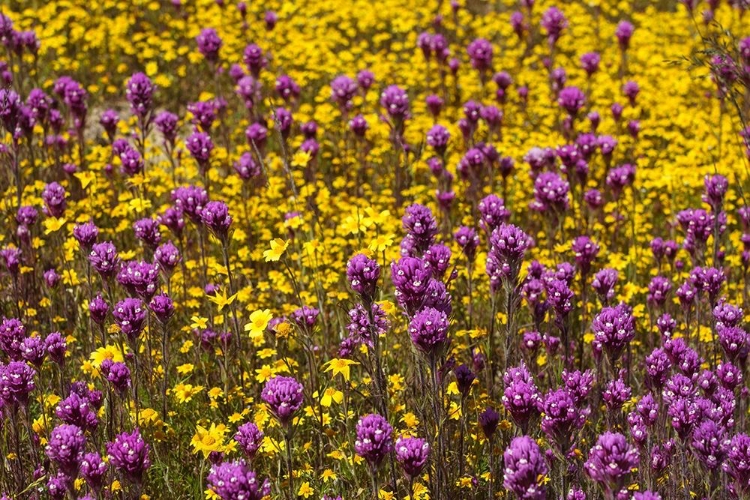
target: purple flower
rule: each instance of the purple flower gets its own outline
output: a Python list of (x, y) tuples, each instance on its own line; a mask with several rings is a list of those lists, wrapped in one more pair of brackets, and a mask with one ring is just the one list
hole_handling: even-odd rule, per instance
[(27, 407), (29, 400), (29, 395), (35, 388), (35, 383), (34, 378), (36, 374), (35, 370), (24, 362), (20, 361), (12, 361), (6, 365), (0, 364), (0, 400), (8, 405), (17, 405), (23, 407)]
[(618, 492), (625, 486), (632, 469), (637, 467), (639, 463), (639, 454), (636, 448), (628, 444), (627, 439), (622, 434), (606, 432), (598, 437), (597, 443), (590, 451), (588, 460), (584, 463), (584, 469), (588, 476), (601, 485), (609, 498), (612, 494)]
[(413, 314), (418, 306), (422, 304), (425, 293), (430, 283), (432, 273), (429, 265), (424, 260), (413, 257), (402, 257), (400, 260), (391, 264), (391, 279), (396, 290), (395, 294), (398, 301), (403, 306), (407, 306), (409, 314)]
[(226, 241), (228, 234), (228, 230), (232, 223), (232, 218), (229, 214), (228, 206), (222, 201), (211, 201), (206, 204), (201, 212), (201, 219), (204, 225), (221, 241)]
[(126, 364), (121, 362), (113, 362), (106, 360), (102, 362), (101, 368), (106, 377), (108, 382), (121, 394), (124, 394), (131, 385), (131, 376), (130, 371)]
[(449, 322), (446, 314), (433, 308), (428, 307), (416, 313), (412, 319), (409, 326), (409, 333), (412, 340), (416, 347), (424, 353), (430, 355), (434, 355), (445, 347), (448, 342), (448, 336)]
[(292, 377), (275, 376), (267, 381), (262, 391), (261, 396), (262, 400), (269, 405), (270, 409), (281, 425), (285, 427), (290, 424), (295, 413), (301, 406), (303, 402), (303, 386)]
[(730, 440), (726, 435), (726, 431), (713, 420), (707, 419), (697, 426), (693, 432), (691, 440), (691, 447), (694, 454), (707, 470), (713, 471), (719, 468), (722, 464), (726, 456), (730, 446)]
[[(142, 120), (149, 114), (153, 107), (153, 94), (156, 87), (144, 73), (139, 72), (132, 75), (126, 84), (126, 98), (130, 104), (132, 113)], [(114, 134), (110, 134), (112, 137)]]
[(561, 35), (563, 30), (568, 26), (568, 22), (563, 13), (556, 7), (552, 6), (546, 11), (544, 13), (541, 20), (541, 25), (547, 33), (548, 42), (551, 46), (555, 44)]
[(254, 471), (251, 470), (243, 460), (231, 462), (223, 462), (212, 466), (207, 478), (208, 486), (217, 496), (223, 500), (260, 500), (270, 494), (271, 490), (271, 485), (268, 479), (261, 482)]
[(149, 445), (145, 442), (141, 436), (140, 430), (136, 427), (131, 433), (124, 432), (118, 435), (113, 442), (107, 443), (107, 451), (109, 462), (116, 471), (129, 481), (133, 483), (141, 483), (144, 472), (150, 467), (151, 463), (149, 457)]
[(377, 414), (370, 414), (361, 418), (358, 422), (356, 428), (355, 452), (369, 462), (371, 466), (377, 467), (388, 454), (393, 450), (392, 433), (392, 428), (385, 418)]
[(409, 107), (409, 99), (407, 93), (402, 89), (396, 85), (390, 85), (385, 89), (381, 95), (380, 103), (386, 110), (386, 111), (391, 118), (398, 123), (402, 122), (408, 117)]
[(112, 313), (116, 323), (124, 334), (132, 341), (142, 332), (148, 311), (140, 299), (131, 298), (127, 298), (117, 303)]
[(553, 172), (544, 172), (537, 177), (534, 184), (534, 192), (535, 200), (530, 205), (534, 210), (543, 211), (551, 211), (557, 213), (565, 212), (569, 205), (569, 183), (565, 181), (557, 174)]
[(511, 213), (505, 206), (503, 199), (494, 194), (490, 194), (479, 202), (478, 207), (481, 217), (480, 226), (490, 234), (503, 223), (507, 223), (510, 218)]
[(459, 246), (470, 263), (475, 260), (477, 249), (480, 243), (479, 237), (474, 229), (466, 226), (462, 226), (454, 233), (454, 237)]
[(210, 158), (214, 145), (209, 135), (204, 132), (193, 132), (186, 140), (186, 146), (193, 157), (198, 163), (201, 169), (204, 170), (209, 167)]
[(406, 208), (405, 214), (402, 219), (403, 227), (414, 240), (417, 246), (418, 251), (424, 252), (432, 243), (438, 231), (437, 222), (429, 208), (419, 204), (413, 204)]
[(45, 449), (46, 454), (58, 467), (60, 471), (73, 478), (77, 476), (80, 465), (83, 458), (83, 454), (85, 450), (86, 438), (82, 429), (74, 425), (62, 424), (53, 429)]
[(66, 191), (61, 185), (56, 182), (51, 182), (45, 186), (42, 192), (42, 198), (45, 203), (46, 213), (53, 217), (63, 217), (66, 207)]
[(95, 452), (91, 452), (84, 455), (81, 461), (80, 468), (80, 474), (81, 476), (95, 493), (100, 491), (104, 485), (104, 481), (108, 470), (108, 466), (99, 453)]
[(492, 66), (493, 48), (491, 43), (487, 39), (478, 38), (470, 43), (467, 48), (467, 52), (471, 60), (472, 67), (482, 72), (490, 70)]
[(208, 203), (208, 195), (204, 189), (197, 186), (182, 186), (173, 190), (171, 194), (171, 198), (177, 208), (181, 209), (184, 213), (188, 215), (195, 224), (200, 224), (201, 220), (200, 216), (204, 206)]
[(745, 495), (750, 493), (750, 436), (744, 433), (739, 433), (732, 438), (727, 451), (727, 460), (722, 464), (722, 468), (734, 481), (734, 485), (738, 492)]
[(557, 389), (547, 394), (544, 398), (542, 410), (544, 414), (541, 423), (542, 430), (556, 445), (561, 453), (567, 454), (578, 430), (582, 428), (589, 411), (579, 409), (566, 389)]
[(45, 356), (47, 354), (44, 340), (37, 336), (32, 337), (28, 337), (23, 340), (21, 347), (21, 355), (24, 360), (32, 364), (38, 369), (43, 364)]
[(234, 436), (234, 440), (238, 443), (248, 459), (252, 461), (260, 448), (265, 434), (251, 421), (240, 426)]
[(94, 269), (101, 275), (104, 280), (114, 275), (118, 268), (119, 260), (117, 250), (112, 242), (104, 242), (93, 245), (89, 254), (88, 259)]
[(522, 364), (521, 368), (522, 376), (518, 377), (513, 377), (512, 372), (515, 369), (511, 369), (504, 375), (505, 389), (502, 398), (503, 406), (523, 432), (526, 432), (529, 423), (531, 419), (539, 415), (542, 404), (541, 395), (526, 367)]
[(338, 75), (331, 83), (331, 99), (338, 104), (339, 108), (343, 110), (348, 110), (351, 106), (351, 102), (358, 90), (357, 82), (345, 75)]
[(581, 270), (581, 273), (585, 275), (590, 271), (591, 265), (598, 254), (600, 249), (599, 245), (594, 242), (587, 236), (582, 236), (575, 238), (572, 244), (572, 249), (575, 255), (576, 262)]
[(65, 423), (77, 426), (84, 431), (96, 429), (99, 423), (95, 409), (87, 397), (83, 397), (72, 391), (69, 396), (58, 404), (55, 413), (57, 417)]
[(439, 155), (443, 155), (447, 148), (448, 143), (450, 139), (450, 134), (446, 128), (436, 123), (428, 132), (426, 136), (426, 141), (428, 145), (435, 149), (435, 152)]
[(407, 478), (413, 479), (421, 473), (425, 466), (428, 460), (430, 452), (430, 445), (423, 439), (414, 437), (398, 438), (395, 447), (396, 460), (401, 466)]
[(647, 298), (648, 302), (654, 304), (659, 307), (664, 306), (672, 287), (671, 283), (668, 279), (661, 276), (655, 276), (649, 284)]
[(635, 319), (630, 308), (626, 305), (621, 303), (614, 307), (605, 307), (593, 320), (591, 326), (594, 336), (595, 342), (602, 346), (612, 361), (613, 362), (617, 360), (624, 349), (635, 336)]
[(625, 20), (619, 22), (616, 29), (615, 34), (616, 37), (621, 50), (625, 51), (629, 48), (630, 40), (632, 36), (634, 31), (634, 26), (629, 22)]
[(159, 222), (152, 218), (144, 218), (137, 221), (133, 224), (133, 227), (136, 238), (152, 249), (158, 246), (161, 241), (161, 235), (159, 229)]
[(513, 439), (504, 453), (504, 487), (515, 494), (519, 499), (532, 500), (542, 500), (546, 498), (546, 491), (543, 480), (548, 473), (548, 469), (544, 454), (535, 441), (528, 436), (521, 436)]
[(154, 121), (156, 127), (162, 135), (165, 141), (170, 144), (174, 144), (177, 134), (179, 117), (176, 115), (167, 111), (161, 111), (156, 117)]
[(493, 407), (488, 407), (479, 415), (478, 420), (479, 424), (486, 438), (489, 439), (493, 436), (498, 426), (500, 419), (499, 413)]
[(602, 393), (602, 398), (609, 412), (619, 411), (626, 402), (631, 398), (632, 392), (631, 388), (626, 385), (622, 372), (619, 377), (609, 382)]
[(576, 117), (579, 112), (585, 105), (586, 98), (583, 92), (578, 87), (570, 86), (571, 87), (566, 87), (559, 92), (558, 101), (559, 106), (565, 110), (571, 117)]
[(173, 300), (164, 292), (155, 296), (154, 296), (149, 305), (149, 307), (154, 313), (158, 321), (163, 324), (166, 324), (173, 315), (175, 311)]
[(346, 269), (347, 278), (352, 289), (361, 296), (366, 303), (370, 303), (374, 299), (375, 293), (380, 276), (380, 267), (377, 261), (369, 258), (363, 254), (356, 254), (347, 264), (347, 271)]
[(59, 365), (63, 364), (67, 347), (66, 339), (58, 332), (51, 332), (45, 339), (45, 345), (48, 353), (53, 361)]
[(0, 324), (0, 347), (10, 359), (16, 361), (21, 359), (22, 353), (22, 343), (26, 337), (26, 329), (22, 322), (15, 318), (4, 318)]
[(282, 75), (277, 78), (275, 85), (275, 90), (284, 101), (288, 103), (294, 98), (298, 97), (301, 90), (299, 86), (292, 78), (287, 75)]
[[(219, 57), (219, 52), (223, 44), (222, 40), (214, 29), (210, 28), (204, 28), (196, 38), (199, 52), (210, 62), (214, 63), (218, 61)], [(247, 58), (247, 48), (245, 54)]]
[(125, 145), (124, 149), (118, 155), (121, 162), (121, 169), (124, 174), (132, 177), (141, 174), (144, 169), (144, 162), (140, 153), (129, 145)]
[(475, 374), (472, 372), (469, 366), (465, 364), (461, 364), (453, 370), (456, 378), (456, 383), (460, 393), (464, 396), (468, 395), (471, 389), (472, 384), (476, 378)]
[(147, 302), (155, 294), (159, 284), (159, 271), (156, 265), (141, 261), (129, 261), (121, 266), (117, 276), (118, 283), (125, 287), (130, 294), (137, 295)]

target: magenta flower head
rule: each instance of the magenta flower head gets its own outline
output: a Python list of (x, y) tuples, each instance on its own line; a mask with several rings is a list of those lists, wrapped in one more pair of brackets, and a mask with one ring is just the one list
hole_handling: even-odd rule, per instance
[(82, 429), (74, 425), (62, 424), (53, 429), (48, 443), (45, 449), (46, 454), (58, 467), (60, 471), (73, 478), (77, 476), (85, 449), (86, 442), (86, 438)]
[(186, 140), (186, 147), (199, 165), (201, 169), (205, 171), (209, 167), (211, 153), (214, 147), (213, 141), (209, 135), (203, 132), (193, 132)]
[(295, 412), (297, 412), (303, 403), (303, 386), (295, 379), (291, 377), (276, 376), (267, 381), (262, 391), (261, 396), (262, 400), (268, 404), (271, 411), (283, 427), (287, 427), (291, 422)]
[(253, 77), (257, 79), (260, 74), (260, 71), (267, 66), (268, 62), (263, 53), (262, 49), (255, 44), (249, 44), (244, 50), (243, 57), (243, 61)]
[(201, 224), (201, 212), (203, 208), (208, 202), (208, 195), (204, 188), (196, 186), (182, 186), (173, 190), (171, 194), (171, 198), (176, 207), (182, 210), (183, 213), (187, 214), (196, 225)]
[(421, 259), (413, 257), (402, 257), (400, 260), (391, 264), (391, 279), (396, 289), (395, 295), (400, 305), (412, 310), (406, 311), (410, 314), (414, 314), (416, 307), (410, 306), (418, 306), (422, 304), (426, 292), (430, 283), (432, 273), (429, 264)]
[(92, 222), (88, 222), (80, 225), (75, 225), (73, 231), (73, 235), (83, 250), (90, 251), (92, 247), (96, 242), (98, 237), (99, 231), (96, 225)]
[(42, 192), (42, 198), (45, 204), (46, 213), (50, 216), (55, 217), (59, 217), (63, 216), (67, 206), (66, 201), (66, 191), (61, 185), (56, 182), (53, 182), (46, 185)]
[(205, 57), (207, 61), (214, 63), (218, 61), (219, 57), (219, 52), (223, 44), (222, 40), (214, 29), (210, 28), (204, 28), (196, 38), (199, 52)]
[(381, 95), (380, 103), (385, 109), (389, 116), (393, 119), (396, 124), (396, 128), (400, 131), (400, 126), (409, 114), (409, 98), (407, 93), (403, 89), (396, 85), (390, 85), (385, 89)]
[(155, 219), (149, 217), (137, 220), (133, 225), (133, 228), (136, 238), (152, 249), (157, 247), (161, 241), (161, 234), (159, 228), (159, 222)]
[(629, 47), (631, 38), (634, 32), (634, 26), (629, 22), (623, 19), (617, 26), (615, 33), (619, 46), (622, 51), (626, 51)]
[(522, 262), (526, 252), (533, 244), (531, 237), (514, 225), (502, 223), (499, 227), (493, 230), (490, 236), (490, 250), (488, 254), (486, 269), (493, 292), (498, 290), (502, 282), (506, 282), (515, 285), (519, 275)]
[(346, 269), (347, 279), (352, 289), (361, 296), (364, 302), (368, 303), (373, 302), (381, 270), (377, 261), (369, 258), (363, 254), (356, 254), (347, 264), (347, 271)]
[(84, 455), (80, 465), (80, 475), (94, 492), (99, 492), (104, 485), (104, 481), (108, 470), (108, 466), (99, 453), (95, 452), (91, 452)]
[(474, 229), (466, 226), (462, 226), (454, 233), (454, 237), (459, 246), (462, 250), (467, 259), (472, 263), (475, 259), (477, 249), (480, 243), (479, 237)]
[(153, 297), (149, 305), (149, 307), (154, 313), (158, 321), (163, 324), (166, 324), (173, 315), (175, 311), (174, 303), (170, 297), (164, 292)]
[(105, 279), (112, 277), (118, 269), (120, 261), (118, 255), (117, 250), (112, 242), (104, 242), (93, 245), (89, 254), (88, 259), (92, 267)]
[(546, 11), (544, 13), (541, 20), (541, 25), (547, 33), (548, 43), (551, 46), (555, 44), (560, 37), (564, 29), (568, 26), (568, 22), (563, 13), (562, 13), (557, 7), (553, 6)]
[(179, 249), (170, 241), (158, 246), (154, 252), (154, 259), (164, 271), (167, 275), (171, 274), (174, 269), (181, 262), (181, 257)]
[(166, 111), (161, 111), (156, 117), (154, 121), (155, 126), (162, 135), (165, 141), (173, 146), (177, 135), (179, 117), (173, 113)]
[(149, 445), (144, 441), (138, 428), (136, 428), (130, 433), (124, 432), (118, 435), (113, 442), (107, 443), (107, 452), (110, 464), (119, 474), (130, 482), (138, 484), (142, 482), (143, 475), (151, 464), (149, 457)]
[(117, 325), (119, 326), (121, 330), (131, 341), (138, 337), (143, 330), (145, 320), (148, 313), (147, 309), (140, 299), (132, 298), (127, 298), (117, 303), (113, 311), (113, 316)]
[(587, 236), (582, 236), (575, 238), (572, 244), (572, 249), (575, 256), (575, 260), (579, 267), (583, 275), (587, 275), (591, 269), (591, 265), (598, 255), (600, 248), (598, 244), (593, 241)]
[(212, 466), (207, 478), (208, 486), (221, 500), (260, 500), (270, 494), (271, 490), (271, 485), (268, 479), (261, 482), (254, 471), (251, 470), (243, 460), (231, 462), (223, 462)]
[(581, 68), (586, 72), (589, 78), (598, 71), (601, 59), (600, 55), (595, 52), (591, 52), (585, 53), (580, 57)]
[(446, 128), (441, 125), (436, 124), (427, 132), (426, 139), (427, 144), (433, 148), (437, 154), (442, 156), (446, 151), (450, 138), (450, 134)]
[(467, 48), (467, 52), (471, 60), (472, 67), (482, 72), (492, 69), (493, 48), (491, 43), (487, 39), (478, 38), (470, 43)]
[(352, 104), (351, 102), (358, 90), (357, 82), (346, 75), (338, 75), (331, 83), (331, 98), (339, 107), (343, 111), (350, 109)]
[(521, 436), (513, 439), (504, 453), (504, 487), (515, 494), (519, 499), (532, 500), (542, 500), (546, 498), (546, 492), (543, 481), (548, 472), (545, 455), (534, 440), (528, 436)]
[(100, 124), (104, 130), (108, 137), (110, 141), (114, 140), (117, 130), (117, 126), (120, 120), (118, 113), (112, 109), (108, 109), (103, 112), (100, 118)]
[(721, 467), (733, 481), (733, 486), (737, 493), (747, 495), (750, 491), (750, 436), (744, 433), (738, 433), (731, 439), (727, 453), (727, 458)]
[(635, 319), (632, 314), (632, 310), (626, 305), (621, 303), (614, 307), (606, 307), (596, 316), (592, 322), (591, 327), (594, 334), (594, 339), (596, 343), (603, 347), (613, 362), (617, 360), (626, 346), (632, 341), (635, 336)]
[(577, 433), (583, 426), (588, 415), (588, 410), (578, 408), (567, 389), (562, 388), (550, 392), (544, 398), (542, 408), (544, 415), (541, 422), (541, 427), (543, 431), (558, 448), (561, 453), (566, 454), (573, 442)]
[(366, 460), (373, 467), (377, 467), (389, 453), (393, 450), (392, 433), (392, 427), (385, 418), (377, 414), (370, 414), (361, 418), (358, 422), (356, 428), (355, 452)]
[(144, 169), (144, 162), (142, 156), (137, 150), (128, 145), (118, 154), (121, 164), (121, 169), (124, 174), (131, 177), (142, 173)]
[(0, 324), (0, 347), (11, 360), (21, 360), (21, 345), (23, 341), (27, 336), (25, 327), (21, 321), (15, 318), (4, 318)]
[(159, 270), (157, 265), (141, 261), (129, 261), (121, 266), (117, 276), (118, 283), (127, 289), (130, 294), (137, 295), (146, 301), (150, 300), (156, 292), (159, 284)]
[(109, 309), (109, 305), (107, 303), (102, 297), (101, 293), (98, 293), (89, 303), (89, 310), (91, 318), (94, 322), (100, 325), (103, 325), (107, 315)]
[(590, 451), (588, 460), (584, 463), (584, 469), (587, 474), (604, 489), (607, 498), (611, 498), (627, 484), (627, 480), (631, 473), (631, 469), (638, 467), (639, 461), (639, 454), (637, 449), (628, 443), (624, 435), (617, 433), (606, 432), (597, 438), (597, 443)]
[(409, 328), (409, 333), (413, 343), (419, 350), (428, 355), (434, 355), (442, 350), (448, 344), (448, 336), (449, 322), (445, 313), (430, 307), (428, 307), (416, 313), (412, 319)]
[(731, 444), (724, 428), (711, 419), (706, 419), (693, 430), (691, 441), (691, 446), (693, 453), (704, 467), (709, 471), (715, 471), (721, 466), (729, 451)]
[(510, 211), (506, 208), (503, 199), (494, 194), (490, 194), (481, 200), (478, 205), (481, 218), (480, 225), (486, 232), (491, 233), (503, 223), (507, 223), (511, 215)]
[(29, 395), (35, 388), (35, 383), (34, 378), (37, 372), (26, 363), (22, 361), (12, 361), (6, 365), (0, 364), (0, 401), (7, 405), (19, 406), (24, 408), (28, 405), (29, 399)]
[(534, 183), (534, 201), (529, 205), (533, 209), (542, 212), (549, 212), (553, 214), (559, 214), (567, 210), (569, 205), (569, 191), (570, 187), (569, 183), (561, 178), (557, 173), (551, 172), (544, 172), (539, 174)]
[(580, 111), (585, 105), (586, 100), (585, 95), (578, 87), (572, 86), (563, 88), (559, 93), (558, 100), (559, 106), (567, 112), (571, 117), (575, 118)]
[(132, 75), (126, 85), (126, 98), (130, 104), (132, 113), (141, 119), (147, 117), (153, 107), (153, 95), (156, 87), (148, 77), (143, 73), (138, 72)]
[(45, 346), (50, 357), (53, 361), (59, 365), (63, 364), (67, 347), (66, 339), (58, 332), (51, 332), (45, 339)]
[(395, 448), (396, 460), (401, 466), (407, 478), (412, 479), (418, 476), (424, 468), (428, 460), (430, 452), (430, 446), (424, 439), (413, 437), (397, 438)]
[(234, 439), (239, 445), (249, 460), (252, 461), (260, 448), (265, 434), (252, 422), (248, 422), (238, 427), (236, 434), (234, 435)]
[(223, 201), (210, 201), (205, 206), (201, 212), (201, 219), (204, 225), (221, 241), (225, 242), (228, 236), (228, 230), (232, 223), (232, 218), (229, 214), (228, 206)]
[(498, 412), (493, 407), (488, 407), (478, 416), (478, 423), (486, 438), (489, 439), (493, 436), (499, 424), (500, 416)]
[(438, 231), (437, 222), (429, 208), (419, 204), (413, 204), (406, 208), (405, 214), (402, 219), (402, 225), (407, 232), (413, 239), (416, 244), (418, 251), (423, 252), (432, 244)]
[(704, 202), (708, 203), (715, 212), (721, 211), (724, 199), (729, 187), (728, 179), (724, 176), (719, 174), (709, 176), (707, 174), (704, 179), (705, 193), (703, 197)]
[(131, 385), (131, 376), (130, 371), (126, 364), (122, 362), (115, 362), (113, 363), (109, 360), (104, 360), (101, 365), (102, 373), (106, 375), (107, 380), (120, 394), (124, 394)]

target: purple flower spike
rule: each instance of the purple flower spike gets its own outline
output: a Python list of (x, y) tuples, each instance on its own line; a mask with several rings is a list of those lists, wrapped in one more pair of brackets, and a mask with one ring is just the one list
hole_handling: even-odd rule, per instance
[(385, 418), (377, 414), (370, 414), (361, 418), (358, 422), (356, 428), (355, 452), (360, 456), (366, 459), (372, 467), (377, 467), (389, 453), (393, 450), (392, 433), (392, 428)]
[(303, 402), (303, 387), (296, 379), (289, 377), (277, 376), (267, 381), (261, 394), (261, 398), (268, 404), (271, 410), (282, 426), (288, 426), (291, 422), (294, 415), (301, 406)]
[(527, 436), (520, 436), (513, 439), (504, 453), (504, 487), (515, 494), (519, 499), (534, 500), (542, 500), (546, 498), (546, 491), (543, 481), (548, 472), (548, 468), (544, 454), (535, 441)]

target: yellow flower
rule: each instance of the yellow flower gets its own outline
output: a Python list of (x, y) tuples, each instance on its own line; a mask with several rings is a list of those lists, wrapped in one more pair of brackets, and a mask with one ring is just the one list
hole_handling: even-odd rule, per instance
[(218, 305), (218, 311), (221, 313), (226, 306), (230, 305), (234, 302), (238, 295), (237, 293), (229, 297), (226, 296), (226, 291), (222, 289), (214, 294), (213, 296), (209, 296), (209, 300), (214, 303)]
[(328, 372), (333, 371), (333, 376), (341, 374), (346, 381), (350, 381), (350, 366), (360, 364), (357, 362), (352, 360), (340, 358), (334, 358), (328, 362), (324, 372)]
[(263, 252), (264, 257), (266, 262), (273, 261), (278, 261), (288, 247), (288, 243), (279, 238), (270, 241), (271, 248)]
[(223, 425), (219, 425), (211, 424), (211, 428), (207, 429), (201, 426), (197, 426), (195, 434), (191, 440), (191, 444), (193, 448), (193, 453), (203, 453), (204, 458), (208, 458), (211, 452), (221, 452), (224, 448), (224, 438), (227, 428)]
[(324, 392), (320, 402), (322, 406), (326, 407), (330, 407), (333, 402), (340, 404), (343, 400), (343, 392), (339, 391), (334, 388), (328, 387)]
[(198, 316), (192, 316), (191, 319), (192, 323), (191, 323), (190, 327), (194, 329), (206, 329), (208, 324), (208, 318), (206, 318)]
[(101, 347), (92, 352), (89, 358), (93, 366), (98, 369), (103, 361), (106, 359), (110, 359), (114, 362), (124, 362), (124, 357), (118, 346), (108, 345), (107, 346)]
[(314, 494), (314, 489), (310, 486), (309, 482), (304, 482), (299, 489), (298, 494), (298, 496), (302, 496), (304, 498), (308, 498)]
[(177, 372), (181, 375), (188, 375), (193, 372), (194, 368), (194, 364), (187, 363), (177, 367)]
[(44, 220), (43, 223), (45, 230), (45, 235), (48, 235), (52, 233), (56, 232), (62, 228), (66, 223), (66, 219), (62, 218), (49, 217)]
[(400, 421), (404, 423), (409, 429), (415, 428), (420, 422), (413, 412), (408, 412), (401, 417)]
[(199, 393), (203, 390), (203, 386), (194, 386), (190, 384), (177, 384), (172, 391), (175, 397), (179, 403), (185, 403), (190, 402), (195, 395)]
[(394, 234), (388, 234), (386, 235), (380, 234), (373, 240), (371, 242), (368, 248), (372, 251), (380, 253), (385, 251), (392, 246), (394, 238)]
[(262, 336), (273, 316), (268, 308), (264, 310), (256, 310), (249, 316), (250, 322), (245, 325), (244, 330), (250, 332), (250, 337), (253, 338), (258, 336)]
[(292, 159), (291, 165), (297, 167), (304, 167), (308, 164), (312, 157), (308, 152), (300, 150), (295, 153)]
[(336, 473), (330, 469), (325, 469), (321, 475), (321, 478), (325, 484), (329, 482), (334, 481), (338, 478), (337, 477)]

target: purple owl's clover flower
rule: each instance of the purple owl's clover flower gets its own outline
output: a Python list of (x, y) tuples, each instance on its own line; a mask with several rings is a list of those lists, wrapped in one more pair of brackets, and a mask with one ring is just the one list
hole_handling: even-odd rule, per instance
[(375, 469), (393, 449), (392, 434), (392, 428), (385, 418), (377, 414), (369, 414), (359, 419), (356, 428), (355, 452), (366, 460)]
[(617, 433), (606, 432), (600, 435), (595, 446), (590, 451), (588, 460), (584, 463), (584, 469), (588, 476), (601, 485), (608, 498), (617, 493), (624, 487), (632, 469), (637, 467), (639, 463), (639, 454), (637, 449), (628, 443), (624, 435)]
[(294, 415), (301, 406), (304, 398), (303, 387), (296, 379), (289, 377), (277, 376), (267, 381), (261, 394), (262, 400), (269, 405), (271, 411), (282, 426), (287, 427), (291, 422)]
[(542, 500), (547, 497), (543, 481), (548, 472), (548, 468), (544, 454), (535, 441), (527, 436), (520, 436), (513, 439), (504, 453), (504, 487), (515, 494), (519, 498), (530, 500)]

